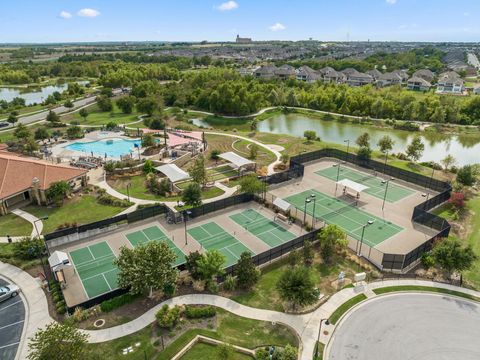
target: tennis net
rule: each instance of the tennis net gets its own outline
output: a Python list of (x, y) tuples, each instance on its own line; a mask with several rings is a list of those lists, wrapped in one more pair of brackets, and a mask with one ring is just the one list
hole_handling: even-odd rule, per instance
[(108, 264), (108, 265), (112, 265), (114, 259), (116, 258), (115, 255), (111, 254), (106, 256), (89, 261), (81, 264), (77, 265), (76, 266), (77, 271), (80, 272), (90, 269), (101, 267)]
[(270, 220), (267, 219), (262, 217), (260, 220), (259, 220), (248, 222), (245, 224), (245, 228), (249, 231), (256, 230), (260, 229), (264, 227), (270, 223)]
[(326, 214), (320, 215), (319, 217), (315, 217), (321, 219), (327, 221), (332, 218), (333, 218), (338, 215), (340, 215), (353, 209), (355, 209), (357, 201), (353, 201), (353, 202), (345, 204), (345, 205), (336, 210), (334, 210)]
[(376, 171), (375, 171), (371, 174), (369, 174), (357, 180), (353, 180), (360, 183), (362, 183), (368, 181), (369, 179), (373, 179), (376, 178)]

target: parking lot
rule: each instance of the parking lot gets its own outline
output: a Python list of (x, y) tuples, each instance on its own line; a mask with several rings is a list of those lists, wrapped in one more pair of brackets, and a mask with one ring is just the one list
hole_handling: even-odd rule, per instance
[[(21, 296), (16, 296), (0, 303), (0, 359), (5, 360), (11, 360), (15, 359), (17, 351), (21, 338), (24, 325), (25, 313), (25, 307)], [(0, 278), (0, 286), (8, 285), (8, 282)]]

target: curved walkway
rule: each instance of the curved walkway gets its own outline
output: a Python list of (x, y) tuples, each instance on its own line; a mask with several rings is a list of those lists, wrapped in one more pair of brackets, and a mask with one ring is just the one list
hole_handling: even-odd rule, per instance
[[(365, 293), (369, 299), (376, 296), (372, 290), (378, 288), (389, 286), (412, 285), (434, 287), (457, 291), (480, 297), (480, 292), (457, 287), (452, 285), (420, 280), (390, 280), (375, 282), (354, 288), (346, 288), (332, 295), (327, 302), (311, 313), (300, 315), (287, 314), (279, 312), (248, 307), (226, 298), (220, 296), (203, 294), (196, 294), (176, 297), (162, 302), (139, 317), (125, 324), (102, 330), (81, 330), (89, 335), (89, 341), (95, 343), (107, 341), (135, 333), (152, 323), (155, 319), (155, 312), (164, 304), (174, 305), (187, 304), (206, 304), (216, 306), (243, 317), (266, 321), (274, 321), (290, 327), (300, 337), (300, 352), (302, 360), (311, 360), (317, 339), (320, 320), (330, 317), (335, 310), (346, 301), (361, 293)], [(26, 316), (25, 335), (20, 346), (20, 359), (26, 358), (27, 352), (27, 338), (32, 337), (38, 328), (42, 328), (54, 320), (49, 315), (46, 297), (37, 280), (33, 278), (27, 273), (14, 266), (0, 262), (0, 273), (6, 278), (15, 283), (21, 288), (26, 300), (27, 307)], [(323, 325), (323, 329), (328, 331), (329, 335), (321, 334), (321, 342), (327, 343), (334, 329), (334, 325)]]
[[(37, 231), (35, 228), (35, 225), (38, 230), (38, 233), (42, 234), (43, 226), (43, 222), (33, 215), (24, 211), (24, 210), (19, 209), (15, 209), (11, 211), (11, 212), (16, 215), (31, 223), (32, 227), (31, 237), (36, 237), (37, 235)], [(0, 237), (0, 243), (4, 243), (8, 242), (7, 237)], [(15, 241), (24, 237), (21, 236), (19, 237), (12, 237), (12, 240)]]

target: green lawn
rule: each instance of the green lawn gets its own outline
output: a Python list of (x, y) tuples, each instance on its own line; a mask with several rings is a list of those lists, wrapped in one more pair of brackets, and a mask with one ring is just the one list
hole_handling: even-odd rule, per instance
[[(254, 161), (261, 167), (263, 166), (267, 166), (276, 160), (276, 157), (273, 152), (262, 147), (258, 147), (258, 152), (257, 157)], [(245, 140), (237, 140), (232, 145), (235, 151), (240, 155), (248, 159), (250, 155), (250, 148), (253, 144), (252, 142)]]
[[(184, 360), (209, 360), (218, 358), (219, 354), (219, 347), (214, 345), (198, 342), (183, 356), (179, 359)], [(237, 352), (233, 352), (229, 360), (250, 360), (254, 358), (244, 354)]]
[(54, 231), (60, 226), (67, 223), (85, 224), (101, 220), (112, 217), (124, 210), (124, 208), (99, 204), (94, 196), (88, 195), (81, 196), (77, 196), (70, 200), (66, 200), (63, 206), (59, 207), (47, 207), (30, 205), (23, 209), (24, 210), (38, 217), (48, 216), (48, 219), (43, 221), (44, 225), (43, 234), (49, 233)]
[(337, 322), (342, 316), (345, 313), (354, 306), (359, 303), (367, 299), (366, 295), (362, 293), (348, 300), (335, 310), (329, 318), (330, 323), (334, 325), (337, 323)]
[(30, 235), (32, 231), (32, 225), (27, 221), (16, 215), (12, 213), (8, 214), (0, 217), (0, 237), (3, 237), (7, 235), (14, 236), (19, 236)]
[(417, 291), (426, 292), (439, 293), (444, 294), (461, 297), (471, 300), (479, 302), (480, 298), (471, 295), (460, 291), (457, 291), (440, 288), (424, 286), (406, 285), (401, 286), (393, 286), (374, 289), (373, 292), (378, 295), (383, 294), (394, 292), (400, 292), (404, 291), (419, 292)]
[(238, 172), (228, 165), (223, 165), (225, 166), (220, 166), (213, 168), (207, 170), (208, 177), (209, 181), (216, 181), (221, 180), (232, 177), (238, 176)]
[(110, 122), (114, 122), (117, 124), (124, 124), (134, 122), (139, 120), (138, 117), (140, 114), (135, 112), (131, 114), (124, 114), (114, 105), (112, 112), (102, 112), (99, 110), (97, 105), (93, 105), (86, 108), (89, 113), (85, 121), (79, 114), (79, 111), (62, 117), (62, 122), (66, 122), (70, 123), (73, 121), (77, 121), (81, 125), (102, 125), (106, 124)]
[[(287, 344), (298, 346), (297, 339), (294, 333), (289, 329), (279, 324), (273, 325), (269, 322), (260, 321), (243, 318), (217, 308), (216, 326), (216, 330), (194, 329), (188, 330), (180, 336), (162, 352), (160, 342), (156, 346), (152, 341), (152, 335), (156, 332), (149, 326), (132, 335), (126, 336), (112, 341), (89, 345), (96, 358), (108, 360), (112, 360), (120, 358), (127, 360), (144, 360), (146, 355), (148, 359), (169, 360), (176, 354), (189, 342), (198, 334), (221, 340), (231, 344), (253, 349), (263, 345), (271, 345), (284, 346)], [(125, 356), (121, 355), (122, 349), (133, 345), (139, 341), (140, 346), (133, 352)], [(179, 330), (175, 328), (174, 332)]]
[[(166, 197), (158, 195), (152, 193), (146, 188), (145, 183), (146, 179), (145, 175), (136, 175), (129, 178), (125, 178), (113, 180), (108, 180), (109, 185), (122, 194), (127, 195), (127, 184), (131, 184), (129, 188), (129, 193), (131, 197), (141, 199), (160, 201), (176, 201), (181, 200), (181, 196)], [(216, 187), (212, 187), (206, 188), (202, 191), (202, 199), (208, 199), (222, 195), (224, 191)], [(178, 185), (182, 189), (188, 186), (189, 182), (185, 182)]]

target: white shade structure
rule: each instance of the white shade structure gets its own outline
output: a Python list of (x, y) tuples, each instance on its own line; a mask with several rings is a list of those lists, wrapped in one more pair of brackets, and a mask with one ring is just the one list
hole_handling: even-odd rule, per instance
[(287, 212), (290, 209), (292, 205), (288, 202), (278, 197), (273, 201), (273, 205), (274, 205), (283, 211)]
[(173, 183), (183, 180), (189, 179), (190, 175), (186, 172), (174, 164), (165, 164), (167, 165), (162, 165), (154, 168), (158, 171), (162, 173)]
[(357, 192), (361, 192), (369, 188), (369, 187), (356, 182), (352, 181), (348, 179), (343, 179), (339, 181), (338, 180), (337, 184), (348, 188), (353, 190)]
[(48, 259), (48, 262), (51, 269), (54, 272), (58, 271), (68, 266), (71, 266), (68, 256), (65, 252), (58, 251), (54, 251)]
[(227, 152), (219, 155), (219, 157), (229, 162), (238, 168), (248, 165), (255, 164), (255, 162), (245, 158), (233, 152)]

